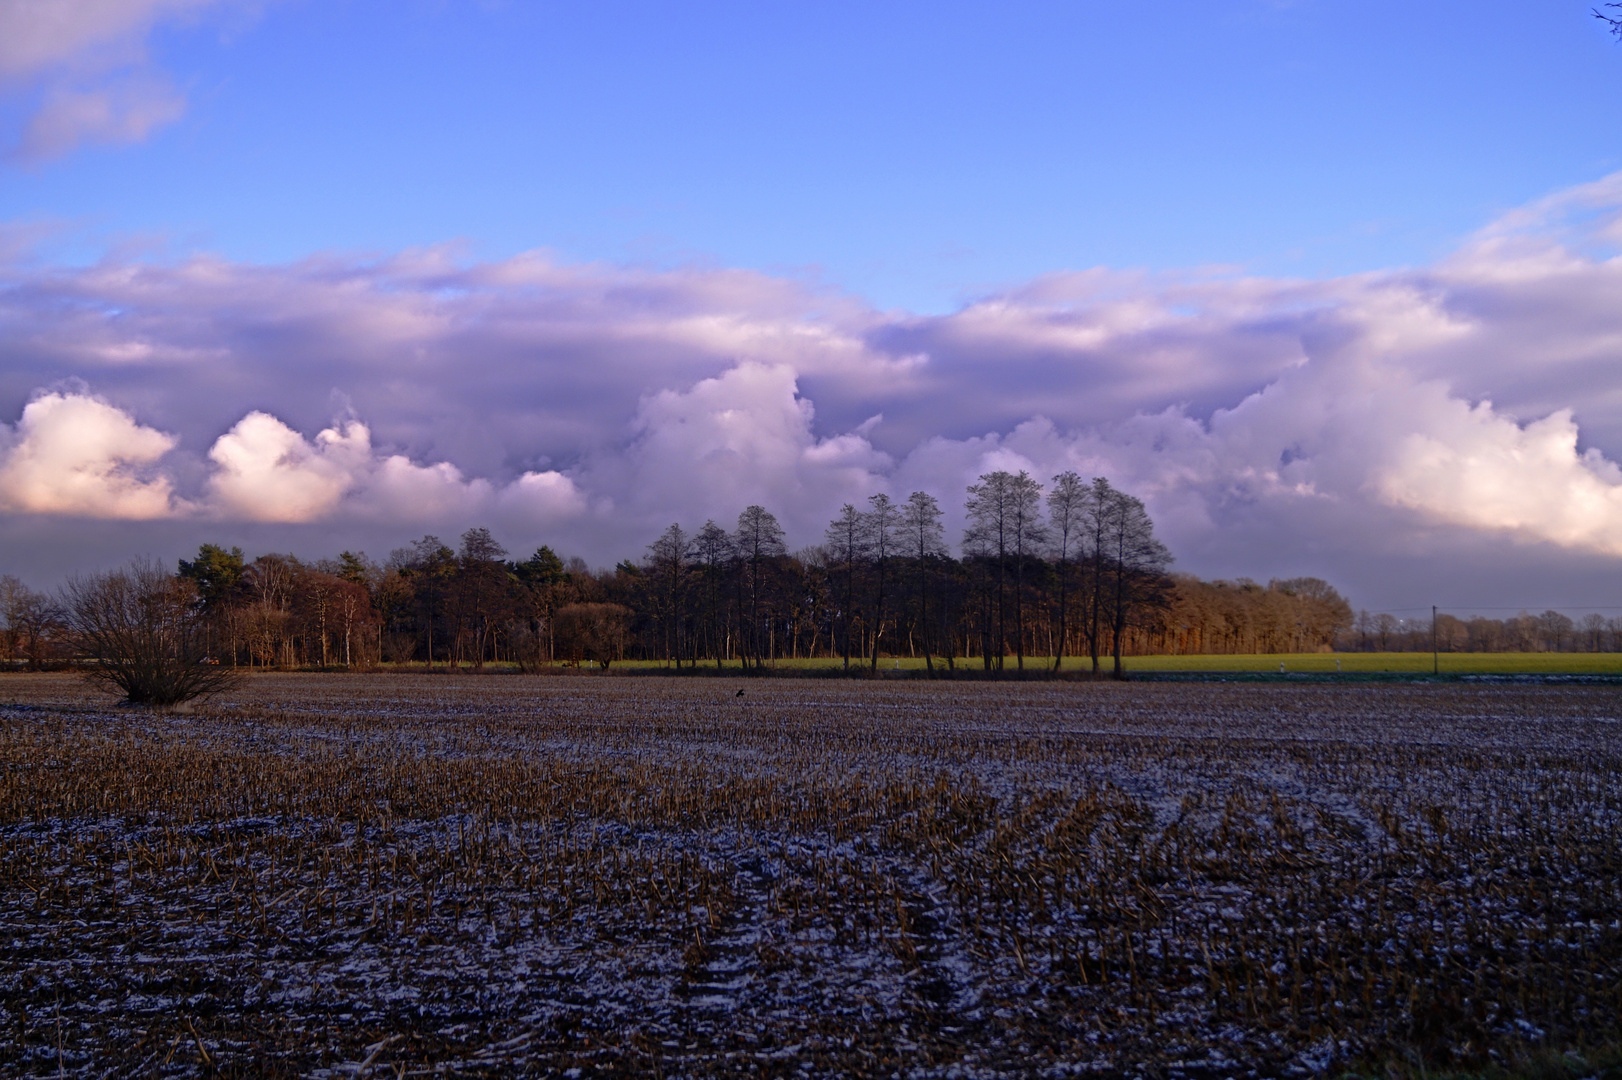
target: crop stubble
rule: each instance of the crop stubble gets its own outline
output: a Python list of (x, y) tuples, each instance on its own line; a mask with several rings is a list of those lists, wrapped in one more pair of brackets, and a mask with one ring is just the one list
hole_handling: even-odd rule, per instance
[(1150, 1066), (1194, 1077), (1325, 1070), (1361, 1060), (1468, 1066), (1617, 1039), (1622, 1015), (1622, 699), (1609, 687), (1093, 685), (680, 680), (608, 678), (261, 676), (204, 715), (169, 716), (105, 709), (73, 679), (13, 676), (1, 685), (0, 812), (0, 1067), (35, 1075), (697, 1075), (1059, 1075)]

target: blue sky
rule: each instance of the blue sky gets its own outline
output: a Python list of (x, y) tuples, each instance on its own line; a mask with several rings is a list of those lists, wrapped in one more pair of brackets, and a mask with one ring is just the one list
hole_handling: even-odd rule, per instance
[[(186, 114), (137, 145), (90, 146), (7, 170), (0, 180), (0, 218), (66, 224), (61, 255), (82, 257), (128, 237), (250, 261), (291, 261), (317, 251), (383, 252), (460, 240), (479, 258), (544, 247), (569, 260), (671, 265), (699, 262), (805, 276), (857, 293), (878, 306), (939, 314), (977, 295), (1053, 271), (1101, 266), (1164, 269), (1223, 264), (1263, 274), (1322, 276), (1430, 262), (1502, 210), (1622, 167), (1615, 122), (1622, 53), (1582, 3), (1301, 2), (713, 4), (281, 0), (256, 14), (224, 4), (157, 25), (147, 42), (151, 65), (185, 93)], [(10, 100), (13, 119), (29, 104), (25, 93)]]
[(515, 552), (547, 543), (603, 565), (634, 556), (673, 519), (690, 529), (759, 502), (780, 515), (794, 545), (814, 543), (843, 503), (929, 490), (961, 528), (963, 488), (990, 469), (1106, 476), (1146, 501), (1181, 570), (1209, 577), (1324, 576), (1366, 608), (1621, 605), (1622, 427), (1622, 48), (1581, 2), (1221, 2), (1020, 4), (547, 4), (507, 0), (0, 0), (0, 569), (41, 585), (142, 552), (172, 560), (206, 540), (317, 557), (488, 525)]

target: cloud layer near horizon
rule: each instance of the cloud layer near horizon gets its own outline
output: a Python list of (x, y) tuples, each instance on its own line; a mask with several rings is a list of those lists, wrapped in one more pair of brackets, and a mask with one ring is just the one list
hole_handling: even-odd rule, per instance
[(520, 545), (543, 541), (630, 556), (667, 522), (729, 521), (749, 502), (773, 508), (797, 543), (813, 543), (842, 502), (929, 489), (956, 513), (964, 486), (989, 468), (1105, 475), (1144, 497), (1187, 569), (1205, 573), (1313, 572), (1357, 580), (1382, 560), (1443, 560), (1477, 548), (1490, 565), (1622, 556), (1622, 277), (1621, 174), (1510, 214), (1433, 267), (1316, 282), (1095, 271), (1050, 276), (935, 318), (877, 311), (846, 295), (746, 271), (560, 265), (537, 253), (497, 263), (466, 263), (449, 250), (415, 251), (370, 263), (325, 256), (289, 266), (244, 266), (200, 255), (177, 263), (112, 260), (79, 269), (11, 263), (0, 283), (0, 401), (17, 420), (0, 429), (0, 505), (11, 518), (153, 520), (302, 526), (308, 543), (360, 526), (397, 535), (491, 523)]

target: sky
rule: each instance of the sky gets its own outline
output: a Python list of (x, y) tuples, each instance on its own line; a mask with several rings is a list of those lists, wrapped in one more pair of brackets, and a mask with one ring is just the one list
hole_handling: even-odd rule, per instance
[(519, 557), (544, 542), (599, 566), (637, 556), (667, 523), (731, 522), (749, 502), (775, 511), (795, 546), (815, 543), (843, 503), (928, 489), (961, 530), (963, 487), (992, 468), (1104, 476), (1145, 500), (1181, 571), (1209, 578), (1322, 576), (1369, 610), (1622, 607), (1622, 145), (1617, 118), (1622, 48), (1583, 3), (1232, 0), (1159, 4), (561, 4), (485, 0), (0, 0), (0, 568), (40, 587), (141, 553), (172, 560), (207, 540), (315, 557), (488, 526)]

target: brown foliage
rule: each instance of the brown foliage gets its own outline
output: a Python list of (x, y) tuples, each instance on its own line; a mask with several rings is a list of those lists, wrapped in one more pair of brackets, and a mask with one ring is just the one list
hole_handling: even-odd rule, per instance
[(592, 662), (605, 669), (615, 660), (623, 657), (632, 613), (626, 606), (609, 603), (575, 603), (559, 608), (554, 615), (553, 628), (556, 656), (571, 663)]

